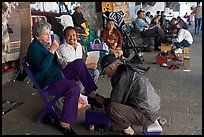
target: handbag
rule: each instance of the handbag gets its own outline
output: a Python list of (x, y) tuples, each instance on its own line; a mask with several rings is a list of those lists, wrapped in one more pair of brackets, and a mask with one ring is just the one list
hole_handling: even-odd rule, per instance
[(90, 46), (92, 49), (93, 50), (99, 50), (99, 51), (103, 50), (109, 52), (109, 48), (106, 43), (101, 43), (100, 39), (96, 39), (93, 41), (94, 42), (90, 44)]

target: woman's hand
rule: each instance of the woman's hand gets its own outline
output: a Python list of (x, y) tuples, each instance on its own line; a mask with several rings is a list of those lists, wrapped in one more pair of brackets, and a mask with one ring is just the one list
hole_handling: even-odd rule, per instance
[(50, 50), (50, 52), (54, 54), (57, 49), (59, 46), (58, 42), (55, 40), (54, 40), (51, 45)]
[(117, 41), (115, 44), (114, 42), (114, 47), (116, 48), (118, 44)]

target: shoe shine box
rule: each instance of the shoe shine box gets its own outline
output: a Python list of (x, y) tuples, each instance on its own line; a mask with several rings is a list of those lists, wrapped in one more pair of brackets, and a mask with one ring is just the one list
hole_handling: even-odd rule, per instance
[(158, 121), (157, 119), (154, 123), (148, 126), (143, 128), (143, 134), (146, 135), (160, 135), (160, 134), (163, 130)]
[(103, 126), (104, 130), (107, 131), (109, 130), (111, 126), (109, 121), (106, 115), (106, 111), (105, 113), (104, 108), (97, 108), (91, 109), (93, 108), (88, 108), (85, 112), (85, 128), (89, 129), (88, 128), (91, 126), (89, 125), (94, 125), (94, 128), (98, 130), (101, 127), (99, 126)]
[(167, 63), (168, 61), (168, 56), (156, 55), (156, 64), (158, 64)]
[(145, 135), (160, 135), (162, 133), (159, 131), (148, 131), (147, 128), (144, 128), (143, 133)]

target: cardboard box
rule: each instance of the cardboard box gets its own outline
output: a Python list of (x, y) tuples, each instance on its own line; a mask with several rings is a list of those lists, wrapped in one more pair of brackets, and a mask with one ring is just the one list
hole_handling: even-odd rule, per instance
[(156, 64), (158, 64), (167, 63), (168, 61), (168, 56), (166, 56), (156, 55)]
[(161, 52), (166, 51), (171, 51), (172, 48), (171, 45), (162, 45), (160, 46)]
[(183, 49), (183, 53), (186, 54), (190, 53), (189, 52), (189, 48), (188, 47), (184, 47)]

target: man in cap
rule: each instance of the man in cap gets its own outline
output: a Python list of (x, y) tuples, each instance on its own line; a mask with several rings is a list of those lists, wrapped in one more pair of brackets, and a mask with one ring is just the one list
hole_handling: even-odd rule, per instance
[(73, 22), (75, 27), (78, 27), (82, 29), (86, 32), (87, 35), (89, 35), (89, 31), (87, 23), (84, 17), (83, 16), (82, 11), (81, 13), (81, 8), (79, 3), (77, 3), (77, 4), (73, 6), (73, 8), (75, 11), (72, 16)]
[(147, 77), (144, 74), (144, 70), (134, 68), (127, 64), (124, 64), (117, 59), (112, 53), (103, 57), (101, 61), (102, 72), (100, 73), (107, 75), (108, 78), (111, 78), (112, 91), (111, 92), (110, 98), (106, 98), (97, 94), (96, 99), (97, 102), (104, 105), (106, 112), (111, 124), (114, 131), (123, 131), (125, 134), (132, 135), (135, 133), (131, 126), (133, 125), (142, 126), (147, 126), (155, 122), (159, 116), (160, 102), (160, 98), (155, 91)]

